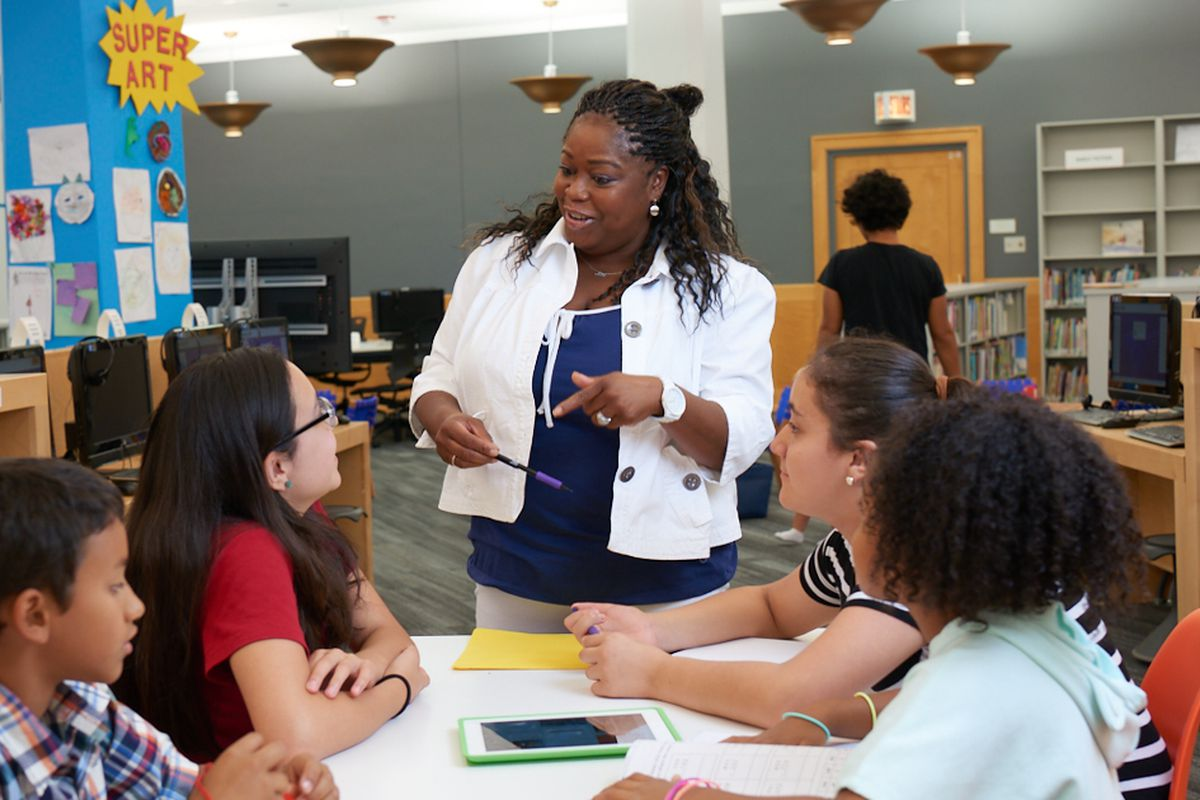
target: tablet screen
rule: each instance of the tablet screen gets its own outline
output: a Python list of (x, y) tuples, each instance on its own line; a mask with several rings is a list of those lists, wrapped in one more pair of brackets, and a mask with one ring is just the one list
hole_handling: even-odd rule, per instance
[(628, 744), (638, 740), (651, 740), (656, 737), (641, 713), (538, 719), (487, 721), (481, 723), (484, 747), (487, 752), (494, 752), (565, 747), (589, 747), (601, 745)]

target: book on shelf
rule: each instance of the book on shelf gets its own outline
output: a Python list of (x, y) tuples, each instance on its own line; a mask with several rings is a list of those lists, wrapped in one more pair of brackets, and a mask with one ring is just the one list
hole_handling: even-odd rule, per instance
[(1146, 277), (1148, 271), (1141, 263), (1128, 263), (1121, 266), (1100, 269), (1080, 266), (1048, 267), (1043, 272), (1043, 300), (1048, 307), (1082, 307), (1084, 303), (1084, 286), (1103, 283), (1124, 284)]
[(1048, 367), (1045, 395), (1049, 400), (1068, 401), (1081, 400), (1087, 392), (1087, 370), (1085, 365), (1053, 364)]
[(1083, 354), (1086, 350), (1086, 334), (1087, 326), (1085, 317), (1075, 316), (1067, 317), (1059, 316), (1045, 319), (1044, 339), (1047, 356), (1068, 354), (1073, 355)]
[(1176, 127), (1175, 134), (1175, 140), (1174, 161), (1179, 162), (1200, 162), (1200, 124), (1181, 124)]
[(996, 340), (985, 345), (969, 349), (963, 366), (966, 377), (972, 381), (989, 380), (1005, 380), (1025, 375), (1027, 371), (1027, 355), (1026, 340), (1023, 334), (1009, 338)]
[(1145, 230), (1144, 221), (1140, 219), (1128, 219), (1124, 220), (1106, 221), (1101, 223), (1101, 254), (1105, 256), (1116, 255), (1140, 255), (1145, 253)]

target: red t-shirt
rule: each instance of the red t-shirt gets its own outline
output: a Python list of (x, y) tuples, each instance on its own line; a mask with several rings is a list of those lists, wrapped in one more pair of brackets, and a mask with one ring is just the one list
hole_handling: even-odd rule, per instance
[(298, 642), (309, 653), (300, 623), (298, 605), (293, 583), (293, 568), (290, 558), (274, 535), (257, 523), (241, 521), (224, 525), (218, 534), (216, 552), (202, 603), (200, 624), (204, 674), (201, 687), (218, 747), (222, 750), (254, 728), (228, 660), (240, 648), (258, 641), (280, 639)]

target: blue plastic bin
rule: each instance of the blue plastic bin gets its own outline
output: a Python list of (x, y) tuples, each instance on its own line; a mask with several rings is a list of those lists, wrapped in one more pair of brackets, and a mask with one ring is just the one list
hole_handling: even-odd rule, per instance
[(738, 498), (738, 515), (740, 519), (750, 519), (767, 517), (774, 476), (774, 468), (770, 463), (756, 462), (736, 479)]

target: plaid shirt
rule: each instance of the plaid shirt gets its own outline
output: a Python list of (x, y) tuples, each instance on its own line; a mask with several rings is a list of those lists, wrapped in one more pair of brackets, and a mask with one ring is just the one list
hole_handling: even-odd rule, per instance
[(35, 797), (47, 800), (96, 799), (109, 797), (164, 798), (184, 800), (194, 784), (198, 768), (176, 750), (170, 739), (129, 708), (118, 702), (106, 685), (66, 681), (58, 687), (43, 718), (36, 717), (8, 688), (0, 684), (0, 793), (3, 800), (15, 800)]

